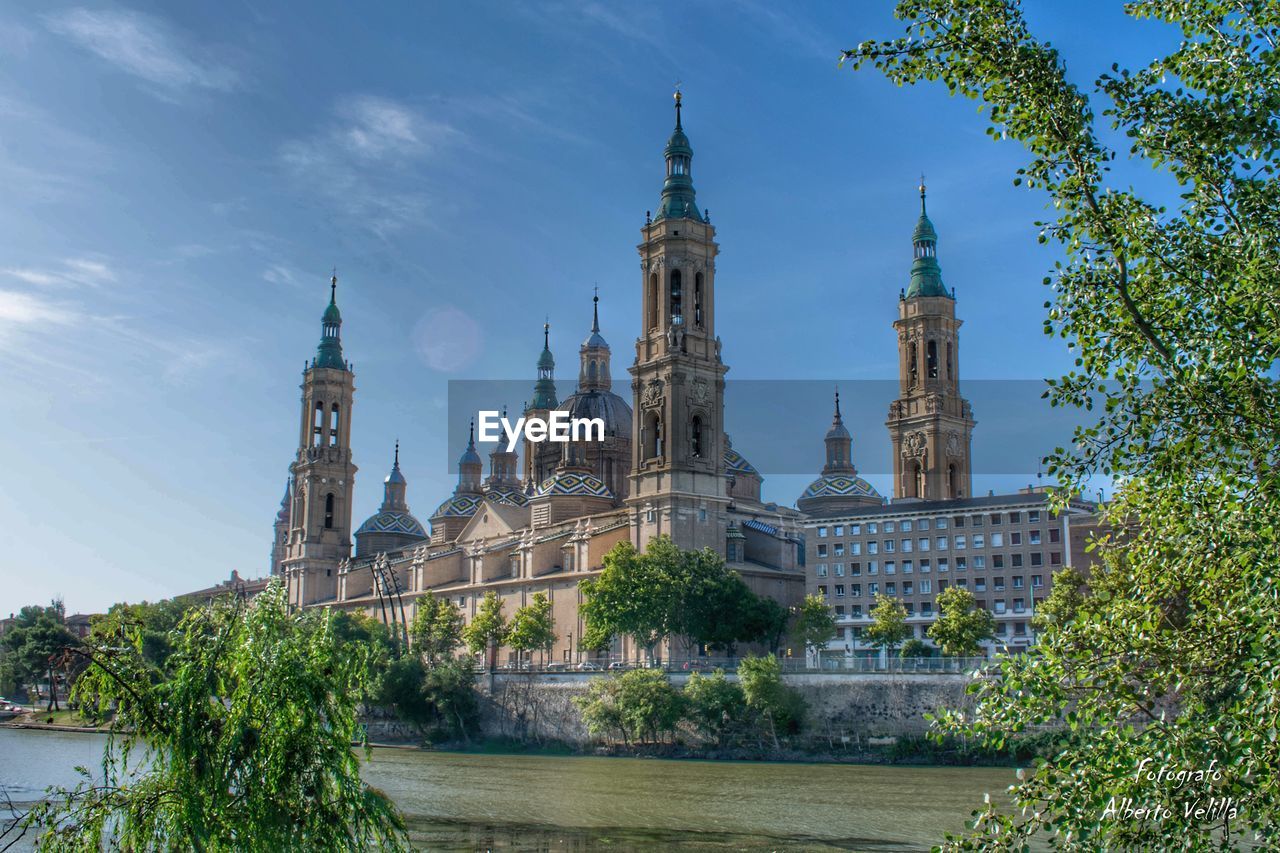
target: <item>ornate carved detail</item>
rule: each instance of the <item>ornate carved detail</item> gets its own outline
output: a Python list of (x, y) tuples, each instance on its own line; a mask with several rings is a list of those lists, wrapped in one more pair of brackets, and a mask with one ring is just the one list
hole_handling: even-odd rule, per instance
[(714, 270), (714, 263), (700, 257), (683, 255), (663, 255), (641, 260), (642, 271), (649, 272), (661, 270), (668, 267), (679, 268), (695, 272)]
[(962, 400), (962, 416), (966, 419), (972, 419), (972, 409), (968, 400)]
[(937, 394), (929, 394), (926, 398), (925, 403), (926, 413), (932, 414), (940, 411), (942, 402), (941, 396)]
[(706, 380), (702, 378), (697, 378), (691, 383), (690, 394), (690, 401), (696, 405), (705, 405), (709, 399), (709, 389)]
[(946, 444), (946, 454), (950, 457), (960, 457), (962, 453), (959, 433), (955, 431), (948, 432)]
[(660, 380), (654, 379), (645, 387), (642, 396), (642, 406), (647, 409), (658, 408), (662, 406), (664, 400), (663, 389), (663, 385)]
[(907, 435), (902, 448), (902, 455), (912, 457), (923, 457), (927, 451), (926, 442), (926, 435), (918, 430)]

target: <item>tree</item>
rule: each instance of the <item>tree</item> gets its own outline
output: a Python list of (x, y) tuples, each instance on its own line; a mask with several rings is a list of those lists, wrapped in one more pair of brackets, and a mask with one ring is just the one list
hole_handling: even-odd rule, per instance
[(806, 650), (808, 654), (816, 657), (836, 635), (835, 615), (822, 596), (808, 595), (795, 611), (792, 635)]
[(780, 661), (775, 657), (771, 656), (748, 657), (739, 662), (737, 672), (747, 706), (764, 721), (776, 749), (779, 745), (778, 732), (797, 733), (803, 725), (806, 703), (797, 691), (782, 682)]
[(673, 733), (685, 710), (685, 699), (670, 683), (662, 671), (650, 669), (634, 669), (615, 677), (592, 679), (587, 695), (574, 698), (591, 733), (599, 736), (617, 732), (628, 745), (632, 742), (658, 742)]
[(975, 607), (975, 599), (971, 592), (964, 588), (953, 586), (942, 591), (937, 600), (939, 613), (936, 619), (928, 628), (927, 635), (939, 645), (944, 655), (955, 657), (972, 657), (982, 654), (982, 642), (994, 638), (995, 619), (988, 611)]
[(924, 658), (931, 657), (933, 652), (933, 647), (923, 640), (916, 638), (910, 638), (904, 642), (899, 651), (899, 657), (906, 659), (909, 658)]
[[(1111, 530), (1093, 543), (1100, 560), (1072, 620), (1054, 620), (1029, 652), (1001, 660), (999, 675), (975, 681), (975, 710), (941, 715), (939, 732), (977, 735), (993, 746), (1030, 727), (1057, 727), (1055, 752), (1015, 785), (1007, 813), (991, 805), (977, 814), (974, 837), (955, 843), (974, 849), (1018, 849), (1040, 834), (1057, 846), (1159, 850), (1172, 838), (1188, 850), (1276, 844), (1280, 818), (1280, 739), (1275, 734), (1280, 705), (1274, 652), (1280, 621), (1274, 578), (1280, 511), (1280, 391), (1275, 370), (1280, 331), (1280, 189), (1276, 169), (1280, 146), (1280, 6), (1256, 0), (1140, 0), (1125, 6), (1130, 15), (1171, 25), (1172, 49), (1136, 70), (1113, 65), (1087, 94), (1072, 81), (1058, 52), (1033, 34), (1013, 0), (907, 0), (896, 11), (908, 24), (903, 38), (865, 43), (846, 55), (857, 65), (874, 64), (900, 85), (939, 80), (953, 92), (983, 101), (994, 138), (1017, 140), (1031, 155), (1017, 180), (1045, 194), (1054, 212), (1039, 237), (1062, 251), (1052, 276), (1046, 333), (1064, 338), (1077, 357), (1075, 370), (1049, 383), (1049, 402), (1095, 413), (1047, 462), (1062, 487), (1053, 498), (1060, 507), (1095, 475), (1120, 483), (1103, 516)], [(1152, 758), (1166, 769), (1215, 768), (1213, 784), (1176, 788), (1150, 783), (1140, 771)], [(1131, 820), (1106, 808), (1126, 800), (1169, 811), (1163, 821)], [(1232, 804), (1231, 820), (1184, 805), (1211, 795)], [(1131, 169), (1145, 171), (1146, 198), (1121, 181)], [(1127, 164), (1109, 144), (1125, 139)], [(1111, 128), (1100, 127), (1096, 103)]]
[(415, 650), (430, 664), (450, 659), (461, 644), (465, 621), (463, 615), (451, 601), (428, 592), (417, 600), (414, 617), (410, 627), (410, 634)]
[(1084, 601), (1084, 589), (1086, 582), (1082, 574), (1074, 568), (1064, 567), (1053, 574), (1051, 588), (1047, 597), (1037, 605), (1031, 621), (1033, 630), (1039, 633), (1048, 632), (1052, 626), (1062, 626), (1072, 622)]
[(767, 640), (777, 628), (777, 610), (763, 603), (725, 563), (724, 559), (710, 550), (682, 551), (667, 535), (652, 539), (643, 554), (628, 542), (621, 542), (604, 557), (604, 569), (598, 577), (581, 583), (583, 602), (581, 611), (586, 624), (583, 639), (584, 648), (605, 649), (617, 635), (630, 635), (652, 657), (658, 644), (673, 636), (682, 637), (690, 654), (698, 644), (731, 651), (736, 643)]
[(521, 652), (541, 651), (548, 655), (558, 638), (555, 628), (555, 621), (552, 609), (552, 604), (545, 592), (537, 592), (533, 595), (531, 603), (518, 609), (512, 619), (507, 641), (512, 648)]
[(362, 698), (378, 696), (382, 689), (382, 680), (387, 677), (390, 669), (400, 653), (400, 645), (389, 626), (378, 619), (361, 612), (333, 610), (331, 616), (331, 631), (337, 643), (351, 646), (364, 662), (366, 673), (361, 682), (364, 692)]
[(101, 713), (112, 706), (117, 714), (101, 766), (74, 789), (57, 791), (24, 818), (25, 827), (38, 829), (41, 849), (188, 849), (200, 851), (300, 849), (405, 849), (402, 819), (390, 801), (360, 780), (360, 761), (350, 745), (360, 738), (355, 706), (366, 670), (357, 646), (337, 642), (329, 613), (315, 610), (291, 615), (283, 586), (277, 580), (251, 603), (231, 599), (191, 611), (181, 621), (167, 671), (160, 674), (139, 650), (141, 631), (133, 632), (134, 645), (120, 647), (89, 644), (83, 651), (91, 663), (75, 686), (75, 699)]
[(896, 646), (912, 635), (912, 628), (906, 624), (906, 611), (902, 603), (896, 599), (879, 594), (874, 605), (869, 614), (873, 621), (864, 631), (865, 639), (878, 648), (887, 648), (887, 654), (891, 657)]
[(148, 662), (163, 670), (176, 642), (175, 630), (191, 606), (188, 602), (175, 599), (134, 604), (121, 603), (113, 605), (103, 617), (97, 618), (92, 622), (90, 635), (94, 640), (103, 644), (123, 643), (126, 636), (134, 632), (139, 639), (140, 652)]
[(493, 666), (497, 651), (504, 643), (509, 629), (503, 612), (504, 603), (494, 590), (486, 592), (478, 608), (476, 615), (463, 631), (463, 638), (470, 652), (474, 654), (485, 652), (488, 667)]
[(474, 687), (474, 669), (470, 660), (462, 659), (441, 660), (428, 666), (420, 655), (404, 656), (391, 663), (380, 684), (377, 701), (394, 709), (398, 717), (413, 724), (421, 731), (437, 739), (452, 737), (467, 740), (477, 723), (479, 709)]
[(781, 647), (790, 618), (790, 612), (772, 597), (756, 595), (745, 606), (743, 617), (745, 625), (745, 634), (763, 643), (770, 653), (776, 655)]
[(23, 607), (16, 616), (15, 623), (1, 638), (16, 681), (31, 685), (32, 697), (38, 693), (37, 683), (43, 678), (47, 680), (49, 687), (47, 711), (59, 710), (57, 698), (57, 672), (64, 667), (65, 651), (78, 643), (77, 638), (65, 627), (63, 608), (58, 600), (47, 607), (33, 606)]
[(709, 677), (696, 672), (691, 673), (683, 691), (686, 700), (688, 717), (702, 735), (714, 740), (716, 746), (721, 746), (726, 732), (741, 722), (747, 710), (746, 698), (741, 685), (727, 679), (723, 670), (717, 668)]

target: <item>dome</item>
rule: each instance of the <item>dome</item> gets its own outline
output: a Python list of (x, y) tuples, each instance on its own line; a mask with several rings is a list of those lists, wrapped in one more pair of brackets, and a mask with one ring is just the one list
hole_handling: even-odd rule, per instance
[(851, 439), (851, 435), (844, 425), (842, 420), (836, 420), (826, 434), (825, 440), (838, 439)]
[(454, 495), (442, 503), (433, 514), (431, 518), (446, 517), (468, 517), (474, 514), (482, 499), (480, 495), (470, 494)]
[(801, 497), (802, 500), (812, 498), (835, 497), (847, 498), (851, 497), (864, 498), (871, 498), (882, 502), (882, 496), (866, 481), (860, 477), (841, 475), (831, 475), (819, 478), (810, 484)]
[(593, 330), (590, 336), (583, 343), (583, 348), (595, 348), (608, 350), (609, 346), (598, 330)]
[(604, 421), (606, 437), (611, 436), (630, 439), (632, 435), (632, 409), (623, 398), (611, 392), (593, 389), (589, 391), (578, 391), (566, 398), (556, 410), (566, 412), (573, 418), (599, 418)]
[(356, 532), (357, 536), (373, 533), (386, 533), (410, 535), (426, 538), (427, 534), (420, 522), (411, 513), (399, 511), (380, 511), (366, 520)]
[(507, 487), (492, 487), (485, 492), (484, 499), (492, 503), (519, 507), (528, 505), (528, 497), (518, 489)]
[(478, 453), (475, 448), (473, 443), (469, 443), (463, 454), (460, 456), (458, 464), (460, 466), (469, 464), (482, 465), (482, 461)]
[(406, 484), (406, 480), (401, 472), (397, 462), (393, 467), (389, 474), (384, 480), (384, 484)]
[(928, 242), (936, 242), (938, 235), (931, 221), (926, 215), (922, 213), (918, 220), (912, 237), (913, 243)]
[(758, 477), (760, 476), (756, 468), (739, 453), (727, 444), (724, 456), (724, 462), (727, 473), (731, 475), (748, 475)]
[(322, 322), (325, 324), (337, 324), (341, 323), (341, 315), (336, 303), (332, 301), (326, 308), (322, 316)]
[(536, 492), (539, 497), (549, 495), (599, 497), (613, 500), (613, 495), (605, 483), (592, 474), (568, 471), (561, 471), (543, 481)]

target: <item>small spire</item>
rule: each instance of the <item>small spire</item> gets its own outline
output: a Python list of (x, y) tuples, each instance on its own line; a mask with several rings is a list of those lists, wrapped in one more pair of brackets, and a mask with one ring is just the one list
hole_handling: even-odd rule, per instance
[(835, 417), (837, 421), (843, 420), (840, 407), (840, 400), (838, 384), (835, 389)]
[(336, 288), (337, 284), (336, 267), (334, 267), (332, 272), (331, 283), (331, 305), (336, 303)]
[(599, 333), (598, 307), (599, 299), (598, 294), (599, 290), (598, 285), (594, 287), (593, 308), (593, 320), (592, 333)]
[(398, 438), (395, 441), (395, 445), (393, 467), (398, 468), (398, 463), (399, 443)]
[(470, 420), (469, 432), (469, 436), (468, 449), (474, 449), (474, 418)]
[(925, 174), (921, 174), (919, 189), (921, 202), (921, 216), (926, 216), (926, 191)]
[(544, 322), (544, 349), (549, 351), (549, 328), (550, 330), (549, 317)]
[(681, 82), (677, 80), (674, 96), (676, 115), (676, 129), (682, 129), (681, 118), (682, 94), (680, 88)]

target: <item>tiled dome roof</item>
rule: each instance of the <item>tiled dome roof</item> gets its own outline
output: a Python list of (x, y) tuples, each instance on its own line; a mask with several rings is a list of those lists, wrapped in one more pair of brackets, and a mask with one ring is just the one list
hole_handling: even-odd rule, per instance
[(632, 434), (632, 409), (622, 397), (611, 392), (598, 390), (576, 392), (565, 399), (557, 410), (567, 412), (573, 418), (601, 418), (604, 422), (606, 436), (616, 436), (629, 439)]
[(468, 517), (474, 514), (482, 499), (480, 495), (470, 494), (454, 495), (442, 503), (433, 514), (432, 518), (443, 517)]
[(411, 513), (398, 511), (380, 511), (366, 520), (356, 532), (356, 535), (375, 533), (385, 533), (404, 534), (418, 536), (425, 538), (427, 534), (420, 522)]
[(727, 473), (731, 475), (752, 475), (758, 477), (760, 476), (755, 467), (739, 453), (730, 446), (726, 446), (724, 457), (724, 462)]
[(487, 490), (485, 494), (485, 500), (497, 504), (516, 506), (526, 506), (529, 498), (520, 490), (508, 487), (494, 487)]
[(822, 477), (812, 482), (802, 495), (802, 499), (822, 497), (868, 497), (882, 500), (882, 496), (866, 481), (859, 477), (836, 474)]
[(568, 471), (562, 471), (543, 481), (537, 492), (537, 496), (556, 495), (566, 495), (600, 497), (612, 499), (613, 495), (605, 483), (592, 474)]

